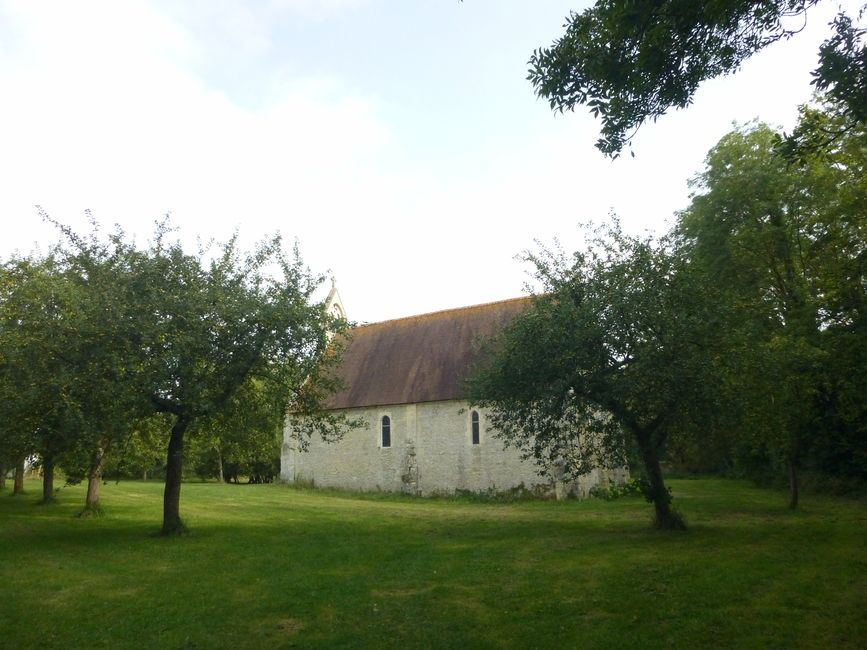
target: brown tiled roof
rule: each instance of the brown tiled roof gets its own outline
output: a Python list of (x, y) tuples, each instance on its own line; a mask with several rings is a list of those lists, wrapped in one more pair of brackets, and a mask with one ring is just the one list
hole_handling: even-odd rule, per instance
[(474, 363), (478, 360), (477, 339), (488, 336), (498, 331), (529, 304), (529, 298), (519, 298), (488, 304), (449, 310), (377, 323), (354, 328), (338, 372), (345, 387), (328, 400), (329, 408), (341, 408), (426, 402), (464, 398), (463, 382)]

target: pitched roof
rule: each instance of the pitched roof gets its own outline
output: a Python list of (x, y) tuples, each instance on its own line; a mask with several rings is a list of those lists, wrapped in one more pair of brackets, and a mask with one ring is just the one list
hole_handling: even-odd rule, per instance
[(478, 359), (476, 340), (494, 334), (528, 306), (530, 298), (518, 298), (503, 301), (387, 321), (353, 328), (338, 373), (345, 386), (327, 401), (329, 408), (342, 408), (413, 403), (464, 398), (463, 384), (468, 372)]

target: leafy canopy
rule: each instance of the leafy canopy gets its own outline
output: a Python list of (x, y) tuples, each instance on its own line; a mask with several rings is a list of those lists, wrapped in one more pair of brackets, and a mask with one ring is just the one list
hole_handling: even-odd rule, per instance
[[(596, 145), (605, 154), (616, 158), (645, 120), (658, 118), (672, 108), (683, 108), (690, 104), (699, 85), (706, 80), (737, 71), (744, 60), (776, 41), (793, 36), (803, 28), (809, 10), (819, 0), (729, 0), (709, 2), (690, 0), (600, 0), (582, 13), (571, 13), (565, 26), (565, 34), (550, 47), (536, 50), (530, 60), (529, 78), (539, 96), (548, 99), (553, 110), (565, 111), (585, 104), (602, 123), (601, 136)], [(863, 122), (867, 116), (867, 54), (863, 41), (864, 32), (842, 10), (833, 25), (834, 33), (821, 47), (819, 68), (814, 72), (814, 85), (844, 104), (851, 120)]]
[(719, 395), (715, 389), (713, 349), (702, 335), (702, 324), (717, 317), (701, 283), (692, 275), (683, 258), (672, 252), (671, 241), (635, 238), (624, 234), (616, 223), (595, 233), (588, 249), (569, 256), (550, 250), (528, 256), (544, 289), (532, 299), (532, 307), (490, 342), (488, 365), (480, 368), (470, 383), (470, 394), (477, 403), (490, 409), (490, 420), (504, 442), (539, 460), (544, 468), (574, 477), (600, 466), (624, 465), (624, 433), (639, 447), (649, 481), (647, 496), (657, 507), (657, 524), (674, 528), (659, 464), (659, 454), (670, 432), (707, 422), (707, 413), (714, 413)]
[(91, 218), (92, 233), (83, 236), (41, 214), (61, 230), (61, 240), (48, 256), (10, 260), (0, 268), (0, 396), (9, 407), (0, 428), (0, 461), (36, 452), (51, 457), (62, 451), (64, 468), (82, 470), (92, 458), (99, 465), (110, 447), (125, 449), (133, 433), (146, 427), (156, 413), (172, 423), (167, 460), (164, 532), (180, 531), (179, 499), (184, 457), (184, 436), (189, 428), (204, 438), (226, 436), (229, 430), (240, 446), (251, 432), (262, 434), (269, 444), (275, 442), (288, 404), (313, 422), (322, 421), (336, 437), (343, 431), (342, 418), (324, 412), (320, 404), (336, 383), (326, 370), (339, 358), (328, 337), (346, 325), (310, 298), (322, 279), (304, 267), (297, 250), (287, 255), (278, 236), (262, 242), (251, 252), (240, 251), (235, 237), (224, 245), (206, 247), (192, 254), (172, 238), (168, 221), (159, 222), (149, 247), (136, 246), (120, 229), (104, 238)]
[(797, 501), (797, 468), (811, 465), (829, 474), (867, 477), (867, 447), (863, 444), (867, 421), (867, 403), (864, 394), (867, 341), (867, 128), (851, 122), (837, 102), (817, 108), (803, 108), (797, 131), (807, 138), (825, 139), (830, 132), (835, 139), (792, 162), (777, 147), (783, 136), (763, 123), (747, 125), (727, 134), (708, 154), (705, 170), (691, 182), (696, 193), (690, 206), (678, 216), (686, 254), (720, 284), (720, 302), (738, 314), (733, 326), (717, 333), (737, 371), (736, 410), (741, 412), (742, 443), (784, 461), (789, 467), (793, 506)]

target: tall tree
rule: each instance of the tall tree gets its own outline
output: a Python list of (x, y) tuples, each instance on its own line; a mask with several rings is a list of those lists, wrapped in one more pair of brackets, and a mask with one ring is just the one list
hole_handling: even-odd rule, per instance
[(587, 252), (530, 255), (543, 289), (533, 300), (532, 306), (489, 344), (489, 363), (479, 369), (470, 383), (470, 393), (478, 404), (491, 409), (491, 421), (505, 443), (516, 446), (548, 467), (556, 466), (570, 475), (580, 475), (595, 466), (623, 464), (624, 432), (637, 444), (646, 477), (646, 498), (654, 504), (656, 525), (662, 528), (683, 528), (685, 523), (671, 507), (671, 497), (664, 481), (659, 459), (671, 432), (704, 426), (720, 404), (712, 342), (703, 338), (704, 322), (717, 318), (705, 290), (681, 257), (672, 254), (669, 242), (625, 236), (617, 223), (594, 236)]
[(340, 420), (321, 412), (319, 404), (334, 384), (326, 369), (337, 357), (328, 348), (328, 332), (341, 330), (342, 324), (309, 298), (321, 280), (311, 275), (297, 255), (286, 256), (277, 237), (260, 245), (251, 254), (241, 254), (234, 239), (221, 248), (188, 254), (178, 242), (168, 242), (168, 222), (159, 223), (152, 245), (144, 251), (129, 243), (121, 230), (102, 238), (94, 219), (90, 235), (82, 236), (42, 214), (60, 228), (62, 239), (48, 260), (12, 260), (0, 272), (0, 396), (10, 407), (0, 426), (0, 456), (15, 461), (38, 451), (49, 469), (62, 451), (67, 468), (73, 474), (77, 466), (88, 479), (86, 510), (99, 511), (99, 488), (107, 452), (129, 438), (148, 414), (161, 413), (171, 416), (163, 524), (165, 535), (184, 531), (179, 508), (185, 433), (199, 420), (218, 417), (231, 406), (241, 387), (256, 385), (256, 398), (243, 404), (250, 421), (278, 421), (291, 400), (293, 410), (341, 428)]
[[(569, 16), (564, 35), (550, 47), (536, 50), (531, 57), (529, 77), (538, 95), (549, 100), (552, 108), (563, 112), (584, 104), (602, 121), (601, 136), (596, 146), (605, 154), (616, 158), (644, 121), (655, 119), (673, 108), (687, 107), (702, 81), (737, 71), (744, 60), (775, 42), (798, 34), (817, 0), (730, 0), (726, 2), (696, 2), (692, 0), (598, 0), (592, 7)], [(862, 123), (867, 119), (867, 54), (863, 32), (843, 10), (834, 22), (832, 36), (823, 44), (813, 82), (817, 89), (829, 93), (844, 105), (850, 120)]]
[[(865, 202), (865, 128), (850, 128), (827, 150), (804, 157), (795, 165), (778, 151), (781, 135), (765, 125), (751, 125), (728, 134), (708, 155), (705, 171), (692, 181), (697, 193), (678, 223), (694, 262), (718, 279), (728, 305), (741, 315), (735, 329), (719, 333), (720, 338), (733, 344), (728, 354), (740, 364), (740, 402), (746, 415), (745, 430), (785, 460), (789, 474), (791, 506), (798, 505), (798, 473), (808, 453), (828, 440), (829, 427), (848, 440), (855, 440), (853, 429), (863, 431), (867, 408), (856, 378), (864, 376), (859, 349), (867, 346), (865, 311), (867, 206)], [(803, 109), (802, 132), (824, 123), (834, 130), (849, 119), (829, 105), (825, 111)], [(828, 419), (832, 410), (840, 420), (832, 426)]]
[(18, 462), (33, 451), (34, 443), (34, 435), (29, 422), (20, 422), (20, 415), (26, 411), (20, 408), (27, 395), (18, 394), (22, 367), (17, 361), (15, 354), (18, 348), (15, 300), (20, 296), (19, 281), (14, 265), (7, 263), (0, 267), (0, 401), (5, 411), (0, 423), (0, 487), (5, 487), (5, 476), (7, 471), (18, 467)]
[(18, 467), (26, 456), (38, 456), (41, 460), (43, 476), (43, 502), (51, 502), (54, 492), (53, 481), (54, 467), (59, 455), (70, 446), (71, 440), (63, 431), (70, 404), (70, 384), (75, 379), (74, 370), (67, 362), (74, 333), (73, 314), (77, 300), (64, 281), (54, 257), (33, 256), (10, 259), (2, 268), (0, 286), (0, 389), (5, 416), (0, 426), (0, 447), (13, 456)]
[(142, 374), (140, 336), (137, 320), (131, 315), (140, 284), (131, 267), (136, 254), (134, 247), (126, 241), (125, 233), (119, 229), (103, 238), (98, 223), (89, 215), (92, 230), (84, 237), (42, 213), (43, 218), (57, 226), (62, 236), (52, 255), (57, 261), (58, 282), (72, 298), (63, 313), (64, 333), (60, 355), (63, 381), (46, 379), (47, 384), (63, 387), (63, 409), (53, 428), (54, 438), (63, 444), (67, 473), (71, 476), (80, 475), (88, 481), (83, 514), (99, 514), (101, 510), (100, 496), (102, 477), (107, 455), (131, 434), (137, 422), (150, 412), (150, 406), (140, 387)]
[(331, 358), (327, 355), (328, 331), (341, 325), (326, 313), (322, 305), (311, 302), (311, 294), (322, 280), (306, 271), (297, 253), (288, 257), (283, 251), (279, 237), (261, 244), (253, 253), (241, 254), (234, 238), (206, 260), (207, 250), (188, 255), (178, 242), (167, 242), (168, 228), (162, 224), (149, 250), (138, 255), (131, 269), (140, 285), (128, 317), (135, 322), (141, 337), (143, 384), (154, 409), (174, 417), (168, 448), (162, 534), (170, 535), (185, 532), (180, 515), (180, 495), (186, 433), (197, 421), (218, 415), (230, 407), (232, 399), (248, 381), (256, 381), (265, 399), (248, 404), (250, 411), (262, 407), (282, 413), (290, 399), (303, 411), (315, 416), (320, 409), (318, 402), (331, 383), (322, 373)]

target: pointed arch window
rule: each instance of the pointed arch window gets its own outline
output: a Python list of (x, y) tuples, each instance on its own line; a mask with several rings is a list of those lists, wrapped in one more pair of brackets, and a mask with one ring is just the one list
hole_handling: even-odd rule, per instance
[(471, 440), (473, 445), (480, 445), (480, 417), (478, 411), (473, 410), (471, 414)]
[(391, 421), (389, 416), (385, 415), (381, 417), (381, 447), (386, 448), (391, 447)]

